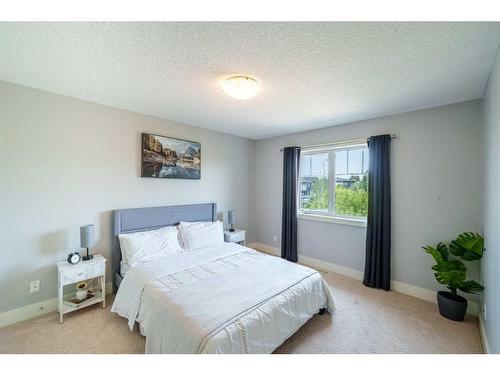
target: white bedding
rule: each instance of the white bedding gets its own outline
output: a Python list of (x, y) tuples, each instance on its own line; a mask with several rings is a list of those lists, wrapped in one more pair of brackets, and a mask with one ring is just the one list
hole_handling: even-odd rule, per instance
[(189, 251), (208, 246), (221, 244), (224, 242), (223, 225), (221, 221), (216, 221), (214, 222), (180, 222), (178, 227), (183, 246), (185, 250)]
[(123, 262), (127, 264), (127, 266), (132, 267), (142, 263), (148, 263), (159, 259), (166, 256), (177, 254), (183, 251), (179, 244), (178, 237), (179, 232), (176, 226), (168, 226), (162, 228), (131, 233), (120, 234), (118, 237), (119, 239)]
[(225, 243), (215, 246), (210, 246), (162, 259), (157, 262), (139, 265), (129, 270), (121, 284), (111, 311), (128, 318), (130, 329), (138, 320), (141, 331), (146, 337), (146, 353), (270, 353), (280, 345), (321, 308), (326, 307), (330, 313), (333, 309), (333, 299), (326, 283), (318, 272), (232, 243)]
[(120, 274), (124, 279), (125, 275), (127, 272), (131, 267), (127, 265), (127, 263), (122, 260), (121, 262), (120, 260)]

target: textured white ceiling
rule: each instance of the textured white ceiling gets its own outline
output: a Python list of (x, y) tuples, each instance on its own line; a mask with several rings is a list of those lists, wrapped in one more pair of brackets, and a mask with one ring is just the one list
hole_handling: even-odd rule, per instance
[[(473, 99), (481, 98), (500, 38), (500, 23), (172, 23), (5, 23), (0, 23), (0, 79), (48, 91), (254, 139), (258, 139)], [(235, 74), (248, 74), (262, 81), (262, 91), (249, 101), (237, 101), (225, 95), (219, 85), (220, 79)]]

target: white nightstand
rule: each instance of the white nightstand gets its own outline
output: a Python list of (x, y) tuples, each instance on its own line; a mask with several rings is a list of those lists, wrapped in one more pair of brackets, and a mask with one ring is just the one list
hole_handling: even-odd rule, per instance
[(246, 231), (244, 230), (239, 229), (235, 229), (234, 233), (226, 229), (224, 232), (224, 241), (227, 242), (232, 242), (237, 243), (241, 245), (245, 245), (245, 241)]
[[(86, 261), (81, 261), (74, 265), (70, 264), (66, 261), (57, 262), (58, 274), (58, 309), (60, 316), (60, 323), (62, 323), (64, 314), (81, 309), (82, 308), (102, 302), (104, 309), (105, 305), (105, 265), (106, 259), (100, 255), (94, 255), (93, 259)], [(66, 285), (72, 284), (94, 278), (99, 278), (99, 288), (101, 290), (94, 291), (95, 297), (81, 303), (76, 306), (71, 306), (65, 303), (63, 288)]]

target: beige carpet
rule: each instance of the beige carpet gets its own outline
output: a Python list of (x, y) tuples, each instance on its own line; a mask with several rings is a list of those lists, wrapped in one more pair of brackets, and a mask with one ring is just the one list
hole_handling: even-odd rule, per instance
[[(276, 353), (482, 353), (481, 343), (477, 319), (469, 316), (461, 323), (448, 320), (440, 316), (435, 304), (394, 292), (387, 292), (366, 288), (359, 281), (333, 274), (324, 275), (332, 289), (336, 302), (336, 310), (332, 316), (328, 314), (315, 316), (277, 350)], [(0, 353), (143, 353), (145, 341), (136, 328), (132, 333), (128, 328), (125, 320), (110, 312), (108, 304), (107, 310), (95, 306), (67, 315), (63, 324), (58, 324), (58, 313), (52, 313), (0, 329)]]

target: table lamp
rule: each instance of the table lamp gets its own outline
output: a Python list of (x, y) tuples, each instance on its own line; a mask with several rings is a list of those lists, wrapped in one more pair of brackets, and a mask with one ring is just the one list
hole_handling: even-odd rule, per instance
[(235, 224), (235, 214), (233, 209), (229, 210), (228, 211), (228, 218), (229, 230), (230, 232), (234, 232), (235, 230), (234, 226)]
[(93, 223), (88, 225), (82, 226), (80, 228), (80, 236), (81, 248), (86, 248), (87, 250), (87, 254), (81, 258), (83, 259), (81, 260), (85, 261), (93, 259), (93, 255), (89, 255), (89, 248), (94, 245), (94, 227)]

